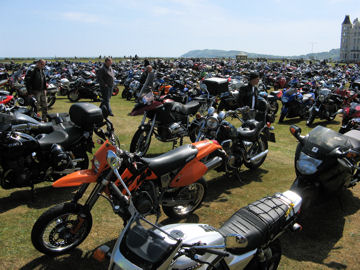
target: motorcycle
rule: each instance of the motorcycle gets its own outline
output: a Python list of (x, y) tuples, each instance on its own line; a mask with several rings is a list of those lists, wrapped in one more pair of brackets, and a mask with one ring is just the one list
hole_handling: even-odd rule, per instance
[(354, 102), (343, 108), (339, 110), (336, 114), (342, 114), (342, 125), (339, 131), (339, 133), (343, 134), (353, 129), (358, 130), (360, 130), (360, 104)]
[[(180, 138), (180, 145), (182, 145), (183, 137), (188, 136), (196, 127), (191, 126), (189, 118), (197, 112), (200, 107), (200, 103), (192, 101), (184, 105), (184, 104), (165, 98), (161, 98), (157, 100), (153, 99), (152, 93), (148, 93), (144, 99), (147, 99), (141, 103), (137, 103), (129, 115), (134, 116), (144, 114), (141, 123), (133, 137), (130, 146), (130, 152), (134, 152), (141, 156), (146, 154), (150, 146), (152, 136), (154, 133), (157, 140), (164, 142), (173, 142), (174, 147)], [(148, 117), (149, 121), (145, 122)]]
[(304, 202), (303, 208), (306, 209), (317, 199), (324, 196), (333, 196), (344, 188), (349, 188), (354, 186), (359, 180), (359, 168), (358, 163), (360, 160), (360, 131), (356, 130), (352, 130), (343, 134), (321, 126), (318, 126), (305, 136), (301, 136), (301, 129), (293, 124), (290, 128), (291, 133), (299, 142), (296, 149), (295, 158), (295, 169), (297, 177), (291, 187), (291, 189), (299, 194), (302, 198)]
[(320, 89), (316, 99), (315, 100), (313, 104), (309, 110), (309, 114), (306, 124), (308, 126), (312, 125), (316, 117), (318, 117), (321, 119), (325, 119), (329, 121), (331, 121), (335, 119), (336, 113), (341, 105), (342, 101), (342, 99), (336, 94), (332, 93), (332, 91), (328, 89)]
[(96, 129), (96, 125), (103, 124), (103, 119), (102, 112), (97, 106), (86, 103), (79, 103), (71, 106), (69, 113), (72, 122), (65, 122), (57, 126), (46, 123), (41, 123), (40, 125), (28, 123), (23, 125), (23, 128), (32, 128), (46, 132), (38, 135), (34, 137), (28, 134), (31, 130), (26, 133), (13, 130), (12, 121), (12, 116), (8, 114), (1, 114), (0, 135), (0, 184), (4, 189), (8, 189), (22, 187), (29, 187), (33, 190), (35, 184), (45, 181), (54, 181), (62, 176), (74, 171), (87, 168), (89, 163), (87, 152), (91, 153), (94, 146), (92, 139), (93, 132), (97, 133)]
[(292, 118), (300, 116), (302, 118), (307, 118), (308, 112), (312, 104), (315, 97), (314, 93), (309, 93), (303, 94), (295, 88), (290, 88), (282, 93), (281, 99), (282, 105), (281, 112), (279, 120), (279, 124), (283, 122), (285, 117)]
[(101, 93), (99, 89), (99, 84), (94, 81), (90, 79), (85, 79), (82, 77), (78, 77), (76, 81), (75, 82), (70, 84), (70, 88), (71, 88), (67, 95), (68, 99), (72, 102), (77, 102), (79, 99), (84, 98), (91, 99), (94, 101), (99, 101), (101, 96)]
[[(222, 163), (222, 156), (226, 155), (218, 143), (207, 140), (188, 145), (184, 145), (154, 158), (143, 158), (137, 155), (121, 150), (113, 140), (106, 140), (94, 155), (91, 169), (78, 171), (64, 177), (53, 183), (53, 187), (81, 186), (71, 202), (54, 206), (42, 214), (34, 224), (31, 235), (32, 243), (37, 250), (48, 255), (59, 255), (71, 250), (84, 241), (90, 231), (92, 224), (92, 218), (91, 211), (98, 198), (105, 197), (112, 206), (114, 213), (126, 220), (130, 218), (127, 214), (123, 199), (123, 193), (131, 194), (134, 206), (141, 215), (156, 214), (158, 219), (160, 215), (160, 205), (167, 216), (175, 218), (183, 218), (197, 209), (204, 199), (206, 192), (206, 182), (202, 177), (207, 171), (218, 166)], [(109, 152), (116, 152), (118, 157), (113, 161), (122, 160), (121, 176), (110, 169), (107, 157)], [(83, 206), (77, 202), (82, 198), (90, 183), (96, 184)], [(122, 178), (126, 184), (121, 186)]]
[[(266, 117), (263, 112), (258, 112), (256, 117), (259, 121), (255, 120), (255, 111), (251, 111), (246, 107), (231, 111), (216, 113), (213, 107), (208, 110), (207, 116), (199, 118), (193, 121), (198, 121), (198, 128), (196, 133), (190, 137), (194, 141), (204, 140), (205, 138), (217, 140), (223, 147), (229, 157), (223, 165), (216, 170), (220, 171), (224, 171), (229, 174), (239, 177), (240, 166), (243, 164), (248, 168), (253, 169), (259, 168), (265, 160), (268, 152), (268, 141), (275, 142), (275, 134), (270, 131), (272, 129), (269, 122), (267, 125), (264, 121)], [(238, 119), (242, 123), (239, 128), (235, 128), (234, 125), (226, 120), (229, 117)], [(243, 115), (242, 119), (239, 114)]]
[[(300, 211), (302, 198), (294, 192), (288, 191), (263, 198), (240, 209), (221, 226), (217, 229), (207, 224), (192, 224), (182, 223), (159, 226), (149, 221), (140, 214), (134, 206), (131, 192), (123, 194), (119, 191), (123, 201), (127, 208), (127, 215), (131, 218), (124, 220), (125, 226), (113, 248), (108, 269), (120, 269), (133, 270), (144, 269), (148, 270), (163, 269), (215, 269), (219, 270), (232, 269), (277, 269), (281, 258), (281, 246), (279, 238), (286, 230), (298, 231), (302, 228), (296, 221)], [(121, 164), (121, 160), (110, 150), (107, 155), (107, 161), (125, 189), (126, 185), (120, 176), (118, 170)], [(94, 258), (103, 258), (108, 254), (110, 249), (103, 246), (94, 253)]]

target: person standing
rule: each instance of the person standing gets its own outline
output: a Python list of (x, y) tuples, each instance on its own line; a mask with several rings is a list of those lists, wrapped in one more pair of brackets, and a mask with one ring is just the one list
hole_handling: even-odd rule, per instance
[(36, 66), (32, 69), (29, 69), (26, 74), (25, 79), (25, 85), (30, 96), (34, 96), (37, 102), (36, 106), (38, 111), (40, 111), (41, 109), (42, 115), (42, 120), (45, 121), (47, 120), (46, 115), (47, 117), (47, 112), (46, 89), (46, 77), (44, 73), (45, 62), (42, 58), (36, 62)]
[(110, 99), (112, 95), (114, 83), (114, 72), (111, 66), (112, 64), (112, 59), (109, 57), (107, 57), (103, 65), (99, 70), (97, 74), (97, 78), (100, 86), (100, 91), (102, 94), (102, 101), (100, 105), (100, 108), (105, 107), (107, 110), (110, 116), (114, 116), (110, 106)]
[(255, 72), (251, 72), (249, 76), (249, 81), (248, 85), (244, 86), (239, 89), (239, 93), (238, 102), (239, 107), (242, 107), (247, 106), (251, 109), (255, 109), (256, 107), (257, 102), (258, 90), (256, 86), (258, 85), (260, 78), (259, 73)]
[(142, 96), (146, 94), (151, 91), (152, 91), (155, 74), (154, 75), (153, 69), (151, 65), (147, 65), (149, 66), (146, 66), (146, 71), (144, 71), (144, 73), (146, 76), (145, 82), (144, 82), (140, 92), (139, 94), (139, 98), (141, 101)]

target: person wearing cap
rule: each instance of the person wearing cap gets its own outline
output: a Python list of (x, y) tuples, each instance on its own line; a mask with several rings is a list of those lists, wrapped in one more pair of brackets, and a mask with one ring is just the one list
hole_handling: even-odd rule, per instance
[(239, 107), (242, 107), (247, 106), (251, 109), (255, 109), (256, 107), (257, 102), (258, 90), (256, 86), (258, 85), (260, 78), (259, 73), (255, 72), (251, 72), (249, 76), (249, 80), (248, 84), (240, 88), (239, 91), (238, 103)]

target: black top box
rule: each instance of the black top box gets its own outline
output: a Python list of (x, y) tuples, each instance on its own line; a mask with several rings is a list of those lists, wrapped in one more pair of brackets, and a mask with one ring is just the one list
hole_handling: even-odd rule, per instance
[(207, 87), (207, 91), (208, 90), (210, 94), (215, 96), (228, 91), (228, 80), (224, 78), (213, 77), (211, 78), (206, 79), (203, 81)]
[(95, 127), (93, 126), (100, 123), (103, 121), (103, 117), (102, 110), (97, 106), (93, 104), (89, 103), (74, 103), (70, 108), (69, 112), (71, 121), (85, 130), (91, 130)]

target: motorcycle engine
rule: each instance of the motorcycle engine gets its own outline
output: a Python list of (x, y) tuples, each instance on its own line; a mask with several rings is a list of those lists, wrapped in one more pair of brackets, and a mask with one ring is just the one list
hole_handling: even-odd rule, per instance
[(134, 204), (136, 208), (139, 212), (140, 214), (145, 215), (153, 212), (153, 211), (155, 207), (154, 202), (154, 198), (152, 195), (155, 191), (153, 185), (152, 185), (148, 183), (144, 183), (138, 191), (134, 194), (133, 195)]
[(69, 155), (65, 152), (61, 146), (57, 144), (55, 144), (51, 146), (50, 157), (51, 163), (54, 169), (58, 171), (62, 171), (69, 167), (71, 163), (71, 159)]
[(183, 126), (178, 122), (176, 122), (172, 124), (168, 127), (168, 129), (170, 133), (170, 134), (175, 135), (185, 135), (185, 130)]
[[(26, 157), (17, 159), (18, 160), (13, 160), (5, 161), (4, 159), (2, 166), (0, 166), (0, 184), (4, 189), (8, 189), (16, 187), (26, 187), (31, 185), (31, 179), (39, 173), (37, 166), (32, 166), (33, 164), (31, 156)], [(33, 183), (37, 183), (34, 180)]]

